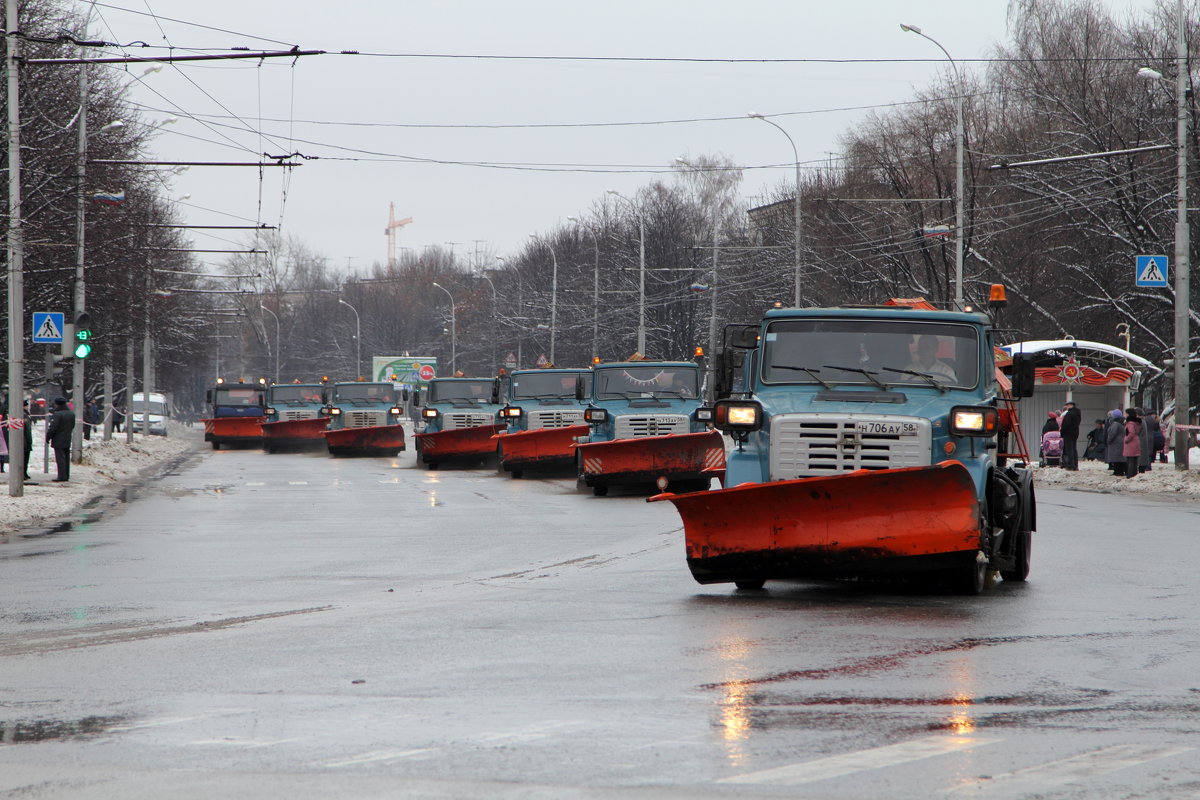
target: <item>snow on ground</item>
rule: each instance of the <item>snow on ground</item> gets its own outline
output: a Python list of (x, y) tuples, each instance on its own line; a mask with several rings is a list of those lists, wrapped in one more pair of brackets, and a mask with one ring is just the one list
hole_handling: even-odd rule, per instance
[(1079, 471), (1067, 471), (1057, 467), (1034, 467), (1034, 481), (1036, 486), (1104, 492), (1172, 495), (1183, 496), (1190, 500), (1200, 498), (1200, 448), (1192, 448), (1189, 452), (1189, 471), (1176, 471), (1172, 456), (1171, 463), (1153, 463), (1151, 472), (1139, 474), (1132, 479), (1114, 476), (1103, 463), (1092, 461), (1080, 461)]
[(105, 442), (97, 431), (90, 440), (84, 440), (83, 464), (72, 464), (70, 481), (65, 483), (51, 482), (56, 475), (53, 452), (49, 451), (49, 470), (44, 472), (44, 421), (34, 425), (34, 445), (29, 472), (32, 481), (26, 483), (23, 497), (10, 497), (7, 488), (8, 472), (0, 476), (0, 534), (10, 532), (67, 516), (89, 500), (116, 491), (123, 485), (134, 482), (142, 472), (165, 463), (198, 446), (200, 442), (199, 429), (190, 429), (172, 424), (169, 437), (135, 435), (132, 444), (126, 444), (126, 433), (115, 433), (112, 440)]

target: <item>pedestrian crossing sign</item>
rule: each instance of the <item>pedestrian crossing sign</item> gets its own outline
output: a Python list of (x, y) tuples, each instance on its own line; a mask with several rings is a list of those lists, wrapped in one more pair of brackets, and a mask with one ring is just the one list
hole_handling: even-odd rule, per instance
[(55, 344), (62, 343), (64, 338), (65, 314), (60, 312), (34, 312), (32, 318), (32, 343), (38, 343)]
[(1167, 287), (1168, 258), (1164, 255), (1136, 255), (1135, 285), (1139, 287)]

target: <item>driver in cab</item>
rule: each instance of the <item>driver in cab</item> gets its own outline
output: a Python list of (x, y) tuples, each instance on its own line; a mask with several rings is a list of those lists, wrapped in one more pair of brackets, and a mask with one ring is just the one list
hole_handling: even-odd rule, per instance
[(939, 343), (935, 335), (922, 335), (917, 338), (916, 353), (912, 362), (907, 365), (906, 369), (954, 382), (957, 378), (954, 370), (947, 364), (937, 357)]

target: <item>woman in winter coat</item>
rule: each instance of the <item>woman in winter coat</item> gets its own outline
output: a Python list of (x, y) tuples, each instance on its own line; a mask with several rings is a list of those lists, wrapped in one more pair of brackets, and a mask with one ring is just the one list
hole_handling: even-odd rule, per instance
[(1124, 423), (1122, 413), (1118, 408), (1109, 412), (1105, 430), (1105, 440), (1106, 444), (1105, 459), (1115, 476), (1125, 476), (1125, 458), (1123, 454)]
[(1138, 409), (1141, 423), (1141, 428), (1139, 432), (1140, 447), (1139, 462), (1139, 473), (1150, 471), (1153, 457), (1153, 440), (1149, 420), (1145, 409)]
[(1124, 428), (1123, 449), (1126, 465), (1126, 477), (1131, 478), (1139, 474), (1139, 464), (1142, 450), (1141, 445), (1142, 431), (1143, 427), (1136, 409), (1130, 407), (1126, 412), (1126, 420)]

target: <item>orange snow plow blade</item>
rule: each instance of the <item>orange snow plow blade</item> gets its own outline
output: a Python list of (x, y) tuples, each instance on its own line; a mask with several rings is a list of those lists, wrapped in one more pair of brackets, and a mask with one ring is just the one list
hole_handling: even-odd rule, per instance
[(247, 443), (259, 443), (262, 438), (262, 416), (241, 416), (239, 417), (222, 417), (202, 419), (205, 432), (205, 441), (211, 441), (215, 450), (220, 444)]
[(683, 519), (688, 565), (698, 583), (752, 582), (770, 579), (843, 577), (932, 572), (972, 563), (981, 546), (980, 509), (971, 475), (959, 462), (947, 461), (934, 466), (847, 473), (843, 475), (749, 484), (722, 490), (680, 495), (662, 494), (648, 500), (670, 500)]
[(427, 433), (421, 433), (414, 436), (421, 461), (435, 467), (440, 461), (484, 459), (496, 452), (492, 437), (506, 427), (502, 424), (489, 424), (480, 426)]
[(403, 425), (397, 425), (359, 427), (334, 430), (325, 430), (323, 434), (330, 454), (339, 455), (354, 453), (384, 455), (394, 455), (405, 449), (405, 443)]
[(516, 478), (523, 469), (542, 469), (571, 466), (574, 462), (574, 446), (578, 437), (586, 437), (590, 429), (588, 425), (573, 425), (556, 428), (545, 428), (509, 433), (501, 431), (492, 437), (500, 459), (500, 465), (504, 470), (513, 472)]
[(725, 466), (725, 449), (723, 436), (717, 430), (697, 433), (641, 437), (576, 445), (577, 462), (580, 466), (581, 476), (588, 486), (599, 487), (618, 484), (654, 483), (661, 477), (666, 478), (669, 486), (684, 483), (699, 483), (714, 477), (724, 480)]
[(312, 418), (262, 423), (261, 430), (264, 446), (270, 452), (274, 447), (317, 445), (324, 443), (323, 433), (328, 425), (329, 418), (322, 416)]

